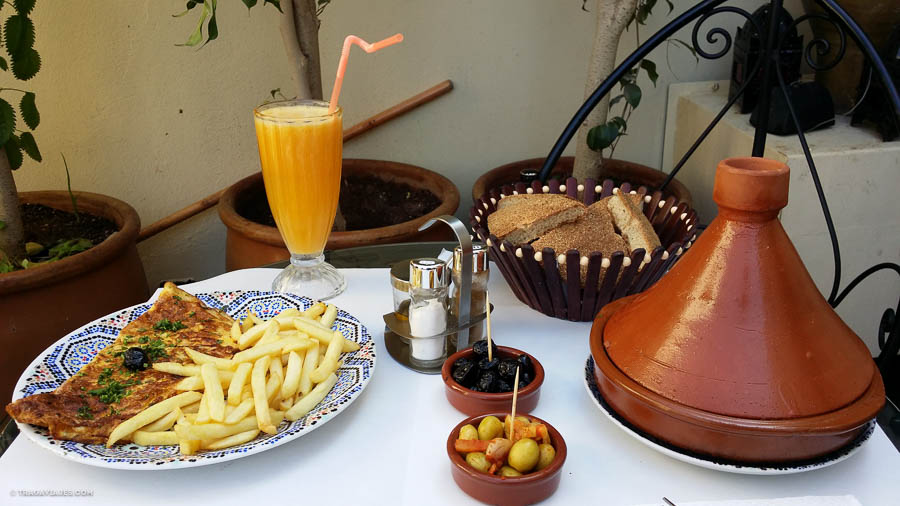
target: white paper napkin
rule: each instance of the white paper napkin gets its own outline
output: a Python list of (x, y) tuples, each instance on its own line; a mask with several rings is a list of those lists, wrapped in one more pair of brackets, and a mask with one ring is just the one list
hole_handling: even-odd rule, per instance
[[(668, 498), (677, 506), (861, 506), (860, 502), (852, 495), (846, 495), (844, 496), (813, 496), (793, 497), (766, 499), (730, 500), (684, 502), (678, 501), (673, 498)], [(643, 506), (668, 506), (662, 501), (649, 505)]]

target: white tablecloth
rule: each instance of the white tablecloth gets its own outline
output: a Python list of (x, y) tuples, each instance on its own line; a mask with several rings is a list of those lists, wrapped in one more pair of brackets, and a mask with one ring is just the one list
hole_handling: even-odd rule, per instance
[[(0, 459), (0, 504), (92, 503), (117, 505), (204, 502), (267, 504), (456, 504), (474, 502), (453, 483), (444, 444), (449, 432), (464, 416), (446, 402), (440, 377), (417, 374), (396, 363), (384, 349), (382, 315), (393, 307), (387, 269), (344, 269), (349, 289), (333, 301), (365, 323), (377, 344), (377, 363), (374, 378), (358, 400), (330, 423), (293, 442), (246, 458), (204, 467), (166, 471), (119, 471), (92, 467), (65, 460), (37, 446), (21, 435)], [(900, 504), (897, 482), (900, 456), (880, 428), (856, 456), (828, 468), (794, 475), (758, 476), (730, 474), (700, 468), (663, 456), (622, 432), (597, 409), (583, 387), (583, 367), (589, 353), (588, 338), (590, 324), (567, 322), (543, 316), (517, 301), (495, 268), (491, 285), (493, 335), (498, 343), (530, 351), (548, 371), (535, 415), (547, 419), (563, 434), (569, 449), (559, 490), (546, 502), (550, 504), (661, 504), (664, 495), (676, 503), (705, 500), (752, 499), (798, 496), (853, 495), (864, 505)], [(277, 270), (251, 269), (227, 274), (183, 287), (190, 292), (242, 289), (268, 289)], [(90, 491), (90, 497), (21, 497), (16, 491)]]

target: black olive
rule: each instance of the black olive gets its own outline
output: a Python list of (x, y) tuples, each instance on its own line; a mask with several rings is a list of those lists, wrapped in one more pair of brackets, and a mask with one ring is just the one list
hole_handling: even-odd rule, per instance
[(495, 357), (492, 361), (487, 359), (489, 358), (485, 357), (478, 361), (478, 369), (482, 371), (496, 371), (500, 362), (499, 363), (499, 359)]
[(496, 383), (497, 392), (504, 393), (511, 392), (513, 391), (513, 387), (511, 383), (503, 379), (499, 379)]
[(534, 369), (533, 364), (529, 356), (524, 354), (518, 356), (517, 360), (521, 367), (520, 374), (520, 378), (522, 373), (526, 373), (534, 374)]
[[(474, 343), (472, 347), (473, 351), (479, 358), (488, 356), (488, 347), (487, 340), (482, 340)], [(497, 355), (497, 348), (496, 344), (492, 342), (492, 354), (495, 358)]]
[(520, 364), (514, 359), (504, 359), (499, 365), (498, 370), (500, 377), (511, 381), (514, 379), (517, 366)]
[(463, 357), (458, 359), (453, 363), (452, 368), (455, 369), (467, 363), (471, 363), (473, 362), (471, 359)]
[(124, 356), (124, 367), (133, 371), (140, 371), (150, 367), (150, 361), (145, 351), (139, 347), (132, 347), (125, 351)]
[(496, 383), (497, 376), (495, 372), (490, 370), (482, 372), (477, 381), (476, 386), (483, 392), (494, 392), (496, 387), (495, 383)]
[(475, 382), (478, 376), (478, 369), (472, 361), (468, 360), (459, 366), (454, 368), (451, 375), (454, 381), (465, 387), (470, 388)]
[(520, 382), (524, 381), (526, 385), (532, 382), (533, 380), (533, 375), (530, 373), (522, 373), (520, 370)]

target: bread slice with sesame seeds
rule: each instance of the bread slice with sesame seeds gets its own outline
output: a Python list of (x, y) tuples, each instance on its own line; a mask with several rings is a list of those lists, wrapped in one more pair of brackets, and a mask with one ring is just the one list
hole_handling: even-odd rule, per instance
[(641, 248), (648, 254), (661, 245), (660, 241), (651, 224), (641, 210), (643, 203), (639, 196), (619, 192), (611, 196), (601, 199), (598, 203), (605, 202), (611, 214), (614, 225), (628, 245), (628, 252)]
[(526, 244), (537, 239), (549, 231), (563, 224), (574, 222), (587, 213), (587, 206), (580, 202), (560, 194), (526, 194), (506, 197), (501, 200), (496, 211), (488, 216), (488, 230), (500, 240), (507, 240), (513, 244)]

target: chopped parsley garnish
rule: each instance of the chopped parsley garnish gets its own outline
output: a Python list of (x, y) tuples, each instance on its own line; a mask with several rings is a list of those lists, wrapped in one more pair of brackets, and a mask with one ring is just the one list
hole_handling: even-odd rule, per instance
[(144, 336), (140, 338), (139, 341), (141, 344), (145, 344), (149, 342), (149, 337), (145, 336)]
[(97, 383), (100, 385), (104, 385), (111, 377), (113, 373), (113, 370), (107, 366), (101, 373), (98, 377)]
[(168, 356), (165, 349), (166, 347), (165, 343), (160, 339), (154, 339), (144, 346), (141, 347), (144, 351), (148, 358), (153, 361), (159, 358)]
[(181, 297), (177, 295), (173, 295), (172, 297), (175, 301), (175, 304), (178, 304), (182, 299)]
[(189, 317), (193, 317), (196, 313), (195, 311), (190, 311), (188, 315)]
[(111, 380), (107, 379), (104, 388), (100, 388), (88, 391), (89, 394), (96, 397), (102, 402), (106, 404), (110, 404), (118, 402), (131, 392), (126, 388), (140, 383), (141, 382), (134, 380), (129, 380), (122, 383), (116, 380)]
[(165, 331), (176, 331), (187, 327), (181, 321), (177, 321), (173, 322), (166, 319), (162, 319), (153, 326), (154, 330)]
[(94, 417), (89, 408), (90, 407), (86, 405), (82, 405), (78, 410), (77, 414), (80, 418), (89, 420), (94, 418)]

